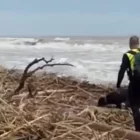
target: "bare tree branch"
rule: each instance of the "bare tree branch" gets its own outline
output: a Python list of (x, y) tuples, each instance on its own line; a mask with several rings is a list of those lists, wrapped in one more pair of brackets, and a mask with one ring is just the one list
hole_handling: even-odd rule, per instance
[(48, 67), (59, 66), (63, 66), (61, 65), (66, 66), (74, 66), (72, 64), (66, 63), (61, 63), (63, 64), (59, 63), (56, 63), (52, 64), (46, 64), (40, 67), (38, 67), (34, 70), (28, 73), (30, 75), (31, 75), (37, 71), (43, 69), (44, 67)]
[(43, 61), (46, 63), (49, 63), (53, 61), (54, 59), (55, 58), (51, 58), (51, 59), (47, 61), (47, 59), (46, 61), (44, 57)]
[[(24, 87), (26, 79), (39, 70), (43, 69), (45, 67), (61, 66), (63, 65), (64, 67), (64, 65), (67, 66), (74, 66), (72, 64), (66, 63), (60, 63), (48, 64), (54, 60), (52, 57), (50, 60), (47, 60), (43, 57), (39, 59), (35, 59), (30, 63), (28, 64), (24, 71), (20, 81), (19, 86), (18, 86), (13, 94), (15, 95), (19, 93), (22, 88)], [(29, 72), (28, 72), (31, 66), (33, 66), (35, 64), (39, 63), (41, 61), (45, 61), (43, 62), (47, 63), (42, 66), (38, 67), (35, 69)], [(29, 92), (30, 93), (31, 93), (30, 89)]]
[(39, 58), (41, 59), (35, 59), (30, 63), (28, 64), (24, 71), (24, 74), (28, 72), (29, 68), (35, 64), (45, 59), (43, 58)]
[(29, 63), (25, 69), (21, 79), (19, 85), (15, 91), (15, 94), (18, 94), (19, 92), (24, 86), (26, 79), (29, 77), (28, 72), (29, 68), (35, 64), (45, 59), (43, 58), (39, 58), (41, 59), (35, 59), (30, 63)]

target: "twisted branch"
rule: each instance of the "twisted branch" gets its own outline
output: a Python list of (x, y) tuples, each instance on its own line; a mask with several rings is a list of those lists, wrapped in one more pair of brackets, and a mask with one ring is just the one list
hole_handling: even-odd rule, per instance
[[(45, 67), (61, 66), (63, 65), (64, 67), (64, 65), (67, 66), (74, 66), (72, 64), (66, 63), (58, 63), (48, 64), (54, 60), (52, 57), (50, 60), (47, 60), (43, 57), (39, 59), (35, 59), (30, 63), (28, 64), (24, 71), (20, 81), (19, 85), (14, 92), (14, 95), (20, 94), (19, 93), (22, 88), (24, 88), (25, 82), (27, 78), (32, 76), (33, 74), (39, 70), (43, 69)], [(38, 67), (35, 69), (31, 71), (29, 71), (30, 67), (31, 67), (35, 64), (40, 63), (38, 62), (43, 61), (46, 63), (42, 66)]]

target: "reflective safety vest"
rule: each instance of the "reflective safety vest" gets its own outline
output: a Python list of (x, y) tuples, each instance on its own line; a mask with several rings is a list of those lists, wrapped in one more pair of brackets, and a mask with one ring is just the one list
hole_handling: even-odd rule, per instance
[(134, 69), (134, 61), (135, 63), (134, 55), (138, 52), (140, 52), (140, 49), (131, 49), (130, 51), (125, 54), (128, 56), (128, 57), (130, 64), (131, 71), (135, 70)]

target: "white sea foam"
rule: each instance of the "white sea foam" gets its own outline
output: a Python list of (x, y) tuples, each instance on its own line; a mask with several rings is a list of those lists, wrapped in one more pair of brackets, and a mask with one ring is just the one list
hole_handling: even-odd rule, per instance
[(54, 40), (59, 41), (69, 41), (71, 39), (69, 38), (63, 38), (58, 37), (54, 38)]
[[(78, 78), (85, 79), (91, 82), (97, 82), (95, 83), (104, 82), (109, 82), (114, 83), (116, 82), (117, 72), (119, 68), (120, 62), (121, 64), (122, 54), (128, 49), (126, 44), (124, 44), (119, 40), (114, 41), (113, 39), (111, 43), (100, 43), (104, 40), (99, 41), (92, 40), (91, 39), (89, 44), (89, 39), (83, 41), (81, 38), (81, 44), (80, 42), (80, 38), (76, 40), (78, 40), (78, 42), (69, 38), (61, 38), (57, 37), (54, 39), (44, 39), (44, 41), (43, 42), (38, 39), (30, 38), (0, 38), (0, 59), (1, 64), (9, 68), (11, 68), (15, 66), (22, 69), (31, 61), (35, 58), (44, 57), (48, 59), (53, 56), (55, 58), (55, 62), (63, 63), (67, 62), (72, 64), (76, 66), (74, 67), (59, 67), (59, 66), (51, 68), (47, 68), (47, 70), (54, 72), (76, 77)], [(127, 81), (126, 77), (125, 79), (125, 83)], [(70, 41), (68, 42), (65, 41)]]

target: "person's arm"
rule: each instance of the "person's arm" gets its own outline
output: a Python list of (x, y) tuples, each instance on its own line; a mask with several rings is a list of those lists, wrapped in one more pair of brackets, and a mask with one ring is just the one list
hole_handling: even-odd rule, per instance
[(118, 77), (116, 87), (119, 88), (120, 88), (121, 83), (124, 77), (125, 72), (129, 66), (129, 62), (128, 58), (126, 54), (124, 54), (122, 60), (122, 61), (119, 72), (118, 73)]

